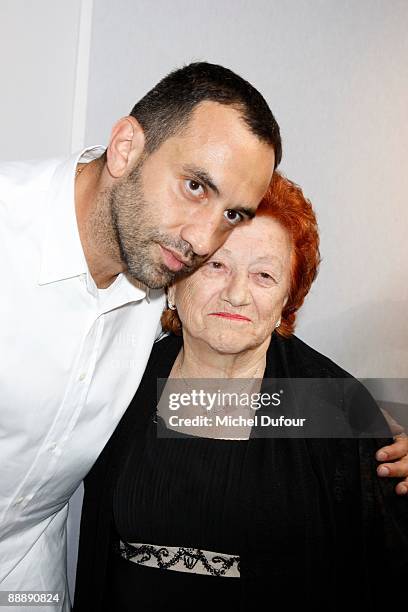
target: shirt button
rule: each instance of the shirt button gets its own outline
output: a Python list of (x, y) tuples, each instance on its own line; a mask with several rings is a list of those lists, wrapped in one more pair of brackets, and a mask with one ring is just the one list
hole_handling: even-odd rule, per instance
[(18, 505), (16, 504), (21, 504), (24, 500), (26, 498), (22, 497), (20, 497), (16, 500), (15, 504)]
[(83, 381), (86, 377), (86, 373), (81, 373), (78, 379), (79, 381)]
[(55, 442), (51, 444), (50, 444), (48, 448), (48, 450), (53, 451), (57, 448), (57, 444)]

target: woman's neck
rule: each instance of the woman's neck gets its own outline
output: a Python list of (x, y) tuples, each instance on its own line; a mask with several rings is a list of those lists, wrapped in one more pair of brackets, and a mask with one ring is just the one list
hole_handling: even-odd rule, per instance
[(206, 342), (191, 337), (187, 334), (183, 332), (183, 348), (178, 355), (172, 375), (176, 377), (182, 376), (186, 378), (263, 378), (266, 362), (266, 354), (270, 341), (269, 337), (259, 346), (234, 354), (227, 354), (218, 352), (210, 347)]

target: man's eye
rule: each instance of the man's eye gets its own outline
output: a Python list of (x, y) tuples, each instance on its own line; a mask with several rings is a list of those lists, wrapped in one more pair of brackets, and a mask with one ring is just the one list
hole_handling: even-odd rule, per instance
[(240, 223), (240, 222), (244, 220), (244, 216), (240, 213), (234, 210), (230, 209), (224, 212), (224, 216), (231, 225), (236, 225)]
[(198, 197), (200, 198), (204, 196), (205, 194), (205, 190), (202, 184), (192, 179), (187, 179), (189, 180), (185, 180), (185, 187), (188, 193), (194, 196), (194, 197)]

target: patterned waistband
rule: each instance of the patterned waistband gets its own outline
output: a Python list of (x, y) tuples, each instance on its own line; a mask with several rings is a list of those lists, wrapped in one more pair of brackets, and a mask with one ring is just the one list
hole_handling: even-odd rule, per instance
[(129, 561), (146, 566), (183, 572), (189, 572), (216, 576), (240, 578), (240, 557), (227, 554), (214, 552), (193, 548), (151, 545), (152, 544), (130, 543), (125, 543), (120, 540), (119, 551), (121, 556)]

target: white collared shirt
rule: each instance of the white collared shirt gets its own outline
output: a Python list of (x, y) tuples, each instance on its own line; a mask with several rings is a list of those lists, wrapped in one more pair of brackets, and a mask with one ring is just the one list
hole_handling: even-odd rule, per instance
[(107, 290), (98, 289), (88, 270), (77, 228), (74, 200), (75, 167), (78, 161), (89, 161), (103, 154), (103, 147), (93, 147), (68, 159), (0, 164), (0, 575), (0, 590), (43, 590), (64, 592), (64, 602), (54, 610), (70, 610), (66, 586), (66, 518), (69, 498), (89, 470), (112, 433), (137, 389), (157, 333), (164, 304), (164, 292), (135, 286), (121, 273)]

